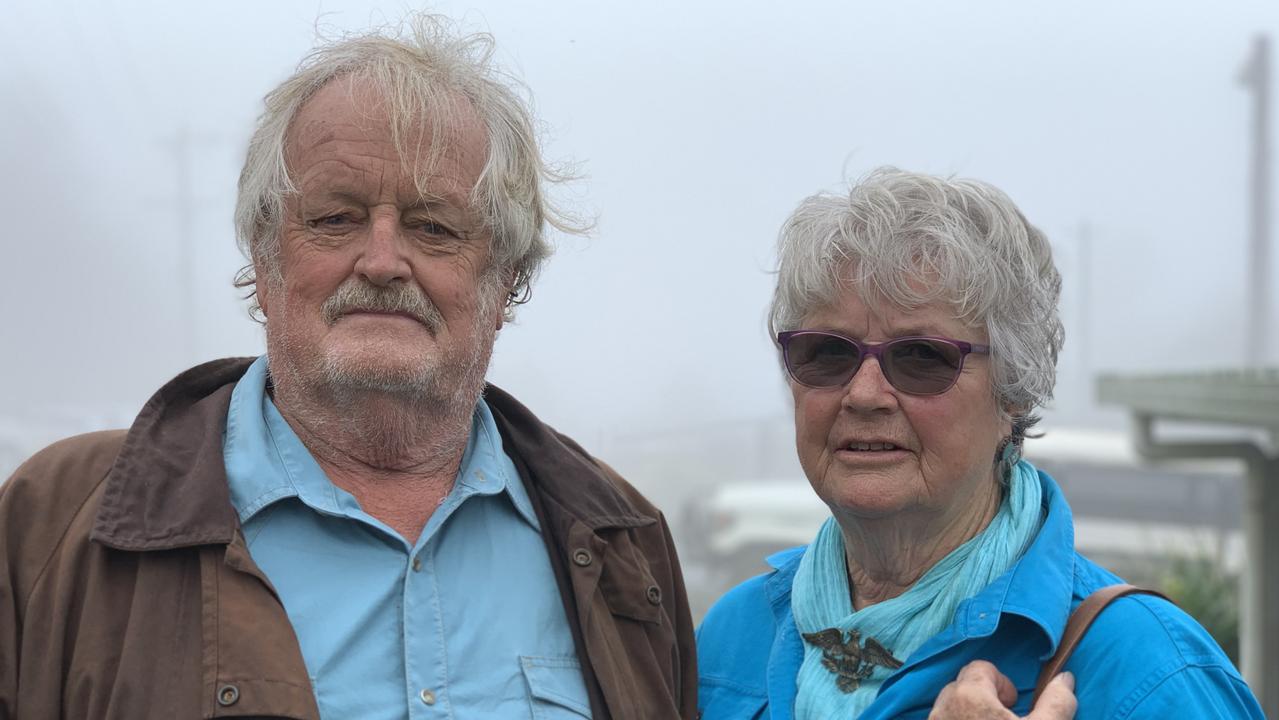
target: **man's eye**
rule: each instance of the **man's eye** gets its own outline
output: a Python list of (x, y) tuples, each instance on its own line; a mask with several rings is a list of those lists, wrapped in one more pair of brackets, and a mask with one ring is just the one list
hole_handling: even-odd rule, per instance
[(456, 234), (449, 227), (433, 221), (428, 220), (416, 223), (415, 226), (418, 230), (426, 234), (436, 236), (455, 236)]
[(344, 213), (340, 214), (329, 215), (309, 221), (310, 228), (337, 228), (342, 227), (350, 223), (351, 219), (349, 215)]

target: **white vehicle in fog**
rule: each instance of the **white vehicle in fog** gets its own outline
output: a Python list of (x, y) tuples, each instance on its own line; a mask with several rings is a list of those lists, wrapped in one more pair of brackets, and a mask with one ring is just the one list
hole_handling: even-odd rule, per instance
[(830, 513), (829, 508), (816, 495), (804, 478), (746, 482), (721, 486), (707, 501), (702, 519), (707, 560), (738, 577), (749, 577), (753, 570), (764, 571), (764, 557), (779, 550), (810, 542)]

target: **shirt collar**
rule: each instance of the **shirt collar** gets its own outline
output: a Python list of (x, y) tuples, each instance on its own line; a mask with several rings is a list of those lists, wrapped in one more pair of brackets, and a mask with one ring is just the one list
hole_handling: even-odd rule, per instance
[(460, 486), (476, 494), (492, 495), (505, 491), (519, 514), (535, 529), (540, 528), (530, 497), (503, 446), (494, 416), (487, 402), (482, 397), (477, 403), (468, 444), (461, 463), (458, 479), (454, 491)]
[(790, 613), (790, 601), (794, 578), (807, 546), (801, 546), (780, 551), (765, 558), (765, 562), (774, 569), (765, 582), (765, 592), (776, 619), (780, 622), (782, 618)]
[(1042, 489), (1044, 519), (1039, 532), (1029, 548), (1013, 566), (970, 600), (961, 603), (952, 626), (928, 642), (922, 650), (948, 646), (965, 639), (993, 635), (1004, 615), (1015, 615), (1025, 618), (1042, 631), (1045, 651), (1042, 658), (1051, 657), (1063, 632), (1071, 610), (1074, 584), (1075, 564), (1073, 521), (1071, 511), (1059, 488), (1050, 476), (1041, 470), (1036, 472)]
[[(335, 515), (354, 516), (363, 514), (352, 496), (333, 485), (279, 412), (266, 391), (270, 368), (265, 354), (254, 361), (233, 391), (228, 411), (223, 451), (232, 503), (242, 524), (266, 507), (284, 498), (295, 497), (317, 512)], [(451, 511), (472, 495), (495, 495), (505, 492), (520, 516), (536, 530), (539, 526), (530, 499), (504, 451), (494, 418), (486, 403), (481, 399), (477, 404), (468, 441), (454, 486), (442, 506)]]
[[(985, 601), (1000, 612), (1023, 616), (1042, 629), (1048, 642), (1045, 658), (1051, 657), (1063, 632), (1071, 610), (1074, 591), (1076, 562), (1074, 530), (1072, 512), (1061, 491), (1051, 476), (1039, 469), (1038, 474), (1043, 493), (1044, 521), (1034, 542), (1013, 568), (988, 589), (995, 592), (979, 594), (968, 611), (970, 617), (981, 613), (980, 607)], [(987, 630), (981, 626), (981, 634), (995, 631), (993, 625)]]

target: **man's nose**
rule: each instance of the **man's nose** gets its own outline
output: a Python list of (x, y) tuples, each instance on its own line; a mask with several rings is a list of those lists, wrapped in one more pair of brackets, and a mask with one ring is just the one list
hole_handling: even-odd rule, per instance
[(398, 281), (406, 281), (410, 279), (412, 270), (406, 254), (407, 248), (397, 212), (375, 212), (371, 214), (366, 235), (354, 268), (356, 272), (374, 285), (386, 286)]

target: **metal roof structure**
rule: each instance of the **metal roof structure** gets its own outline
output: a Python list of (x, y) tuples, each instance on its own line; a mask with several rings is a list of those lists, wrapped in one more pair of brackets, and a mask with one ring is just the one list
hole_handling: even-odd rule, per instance
[(1279, 368), (1159, 375), (1128, 376), (1106, 375), (1100, 377), (1097, 384), (1099, 398), (1103, 403), (1126, 406), (1134, 412), (1167, 418), (1201, 422), (1217, 422), (1265, 428), (1279, 437)]
[[(1241, 582), (1241, 656), (1243, 673), (1268, 717), (1279, 717), (1279, 368), (1159, 375), (1107, 375), (1097, 378), (1097, 393), (1101, 403), (1125, 407), (1133, 414), (1135, 447), (1142, 456), (1153, 459), (1236, 458), (1243, 460), (1248, 470), (1243, 512), (1247, 551), (1247, 566)], [(1154, 424), (1168, 422), (1221, 423), (1269, 432), (1269, 442), (1258, 443), (1255, 439), (1164, 442), (1155, 438)]]

